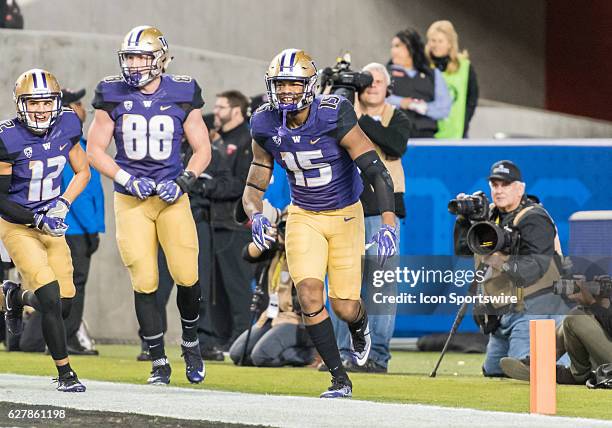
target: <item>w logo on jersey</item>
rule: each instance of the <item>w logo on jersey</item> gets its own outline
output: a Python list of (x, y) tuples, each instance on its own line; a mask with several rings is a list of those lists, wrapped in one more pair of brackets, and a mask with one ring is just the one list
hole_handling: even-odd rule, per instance
[(145, 100), (144, 99), (143, 104), (145, 108), (150, 108), (152, 104), (152, 101), (150, 100)]
[(43, 143), (43, 146), (45, 150), (49, 150), (50, 148), (51, 143)]
[(23, 151), (25, 156), (28, 158), (31, 158), (33, 152), (31, 147), (25, 147)]
[(124, 101), (124, 108), (128, 111), (130, 111), (132, 109), (133, 103), (130, 99), (129, 101)]
[(293, 142), (296, 143), (300, 143), (301, 137), (302, 136), (292, 136)]

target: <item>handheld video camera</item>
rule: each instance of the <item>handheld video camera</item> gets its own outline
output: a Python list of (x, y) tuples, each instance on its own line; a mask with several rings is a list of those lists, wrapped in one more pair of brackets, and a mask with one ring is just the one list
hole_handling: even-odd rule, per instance
[(578, 284), (581, 284), (583, 288), (587, 289), (589, 293), (595, 297), (610, 297), (612, 290), (612, 278), (608, 275), (604, 275), (594, 276), (592, 281), (586, 281), (584, 276), (576, 275), (570, 279), (561, 279), (553, 283), (553, 293), (559, 295), (572, 295), (580, 292), (580, 288)]
[(337, 58), (336, 64), (332, 67), (326, 67), (321, 72), (321, 86), (323, 90), (327, 87), (331, 86), (330, 94), (340, 95), (346, 98), (354, 105), (355, 92), (359, 92), (371, 85), (373, 81), (372, 75), (368, 72), (364, 72), (354, 71), (350, 69), (351, 61), (350, 53), (346, 52), (342, 57)]

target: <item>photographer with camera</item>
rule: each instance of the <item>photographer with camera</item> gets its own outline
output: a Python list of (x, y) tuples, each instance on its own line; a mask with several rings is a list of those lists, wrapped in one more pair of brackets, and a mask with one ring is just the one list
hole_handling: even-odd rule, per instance
[(484, 193), (478, 192), (471, 197), (461, 193), (449, 205), (449, 211), (457, 215), (454, 233), (456, 255), (474, 255), (476, 266), (486, 269), (485, 279), (478, 287), (480, 293), (486, 296), (512, 296), (515, 303), (508, 299), (503, 303), (475, 307), (475, 319), (489, 339), (483, 370), (484, 375), (490, 377), (505, 376), (499, 363), (503, 357), (522, 359), (529, 355), (530, 346), (529, 331), (529, 321), (536, 319), (553, 319), (559, 324), (568, 309), (563, 299), (552, 293), (552, 286), (560, 277), (558, 264), (561, 252), (554, 222), (536, 198), (525, 196), (525, 186), (519, 169), (512, 161), (502, 160), (493, 164), (488, 178), (493, 202), (490, 207)]
[[(564, 384), (583, 384), (592, 377), (592, 371), (602, 365), (612, 363), (612, 308), (610, 301), (612, 286), (612, 281), (609, 275), (595, 276), (592, 281), (586, 281), (586, 276), (576, 275), (571, 279), (563, 279), (554, 284), (554, 294), (564, 295), (579, 305), (572, 309), (557, 329), (557, 338), (567, 352), (570, 360), (570, 368), (562, 366), (557, 366), (557, 383)], [(514, 358), (504, 358), (501, 365), (505, 373), (510, 377), (520, 380), (529, 381), (530, 376), (529, 357), (521, 360)]]
[(260, 367), (303, 366), (309, 364), (314, 358), (314, 346), (310, 340), (301, 317), (301, 311), (295, 287), (289, 274), (285, 249), (285, 231), (288, 212), (286, 207), (282, 214), (278, 211), (268, 215), (274, 225), (270, 232), (276, 239), (269, 249), (261, 250), (252, 242), (246, 245), (243, 250), (243, 259), (250, 263), (257, 264), (256, 274), (257, 282), (252, 302), (251, 311), (255, 316), (261, 311), (258, 321), (238, 337), (231, 346), (229, 351), (230, 357), (236, 365), (254, 365)]

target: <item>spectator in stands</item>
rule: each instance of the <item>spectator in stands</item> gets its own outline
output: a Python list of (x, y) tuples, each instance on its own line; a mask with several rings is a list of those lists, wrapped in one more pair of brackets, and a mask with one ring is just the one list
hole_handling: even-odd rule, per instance
[[(230, 349), (230, 357), (235, 364), (240, 364), (244, 353), (245, 360), (241, 364), (270, 367), (278, 367), (286, 365), (301, 366), (310, 364), (314, 357), (314, 346), (310, 340), (303, 323), (299, 303), (294, 285), (288, 271), (286, 255), (284, 249), (284, 234), (287, 216), (286, 209), (279, 218), (278, 223), (271, 233), (277, 237), (276, 242), (272, 244), (271, 248), (262, 252), (252, 242), (243, 248), (243, 258), (250, 263), (258, 263), (256, 275), (258, 279), (257, 289), (267, 294), (268, 304), (255, 325), (251, 327), (250, 337), (247, 330), (241, 334), (232, 345)], [(249, 341), (247, 347), (246, 340), (248, 335)]]
[(391, 59), (387, 66), (392, 79), (392, 93), (386, 101), (399, 108), (407, 114), (415, 128), (410, 137), (417, 138), (433, 138), (438, 129), (436, 121), (446, 118), (450, 114), (451, 100), (447, 87), (441, 72), (437, 69), (432, 69), (429, 65), (420, 35), (413, 28), (396, 33), (391, 42)]
[[(71, 251), (74, 272), (73, 277), (76, 293), (73, 300), (70, 314), (65, 322), (68, 350), (68, 354), (87, 355), (99, 355), (95, 349), (87, 348), (78, 340), (77, 333), (81, 327), (83, 316), (85, 296), (85, 287), (89, 272), (92, 255), (96, 252), (99, 244), (99, 233), (105, 232), (104, 213), (104, 197), (99, 172), (91, 169), (91, 178), (86, 188), (72, 204), (71, 208), (65, 220), (69, 227), (66, 233), (66, 240)], [(62, 104), (74, 110), (82, 123), (86, 118), (86, 112), (80, 100), (85, 94), (85, 89), (75, 91), (68, 89), (63, 89)], [(62, 179), (62, 191), (63, 193), (73, 177), (74, 173), (69, 164), (63, 168)], [(84, 150), (86, 149), (86, 141), (82, 136), (80, 143)], [(82, 328), (82, 332), (87, 330)]]
[(209, 257), (205, 266), (207, 274), (201, 278), (203, 298), (198, 329), (203, 356), (212, 359), (219, 359), (219, 348), (225, 351), (241, 333), (249, 327), (250, 320), (249, 307), (251, 300), (251, 290), (250, 286), (253, 276), (253, 267), (241, 258), (242, 249), (252, 240), (250, 230), (234, 221), (234, 208), (241, 200), (252, 158), (251, 139), (247, 121), (250, 100), (239, 91), (229, 90), (218, 94), (213, 108), (214, 118), (214, 127), (211, 131), (212, 149), (229, 171), (229, 176), (223, 173), (220, 181), (214, 176), (202, 181), (202, 195), (208, 205), (205, 209), (209, 231), (207, 237), (201, 241), (200, 252)]
[[(399, 230), (400, 218), (405, 217), (404, 195), (405, 179), (401, 158), (406, 150), (411, 130), (411, 122), (406, 114), (385, 101), (390, 84), (390, 76), (384, 65), (376, 63), (372, 63), (365, 66), (362, 71), (370, 72), (373, 78), (373, 84), (358, 95), (355, 105), (360, 127), (372, 141), (376, 150), (392, 177), (395, 191), (396, 234), (398, 238), (396, 244), (399, 248)], [(390, 358), (389, 345), (394, 330), (396, 306), (389, 304), (384, 314), (380, 314), (381, 310), (368, 307), (370, 330), (372, 346), (369, 358), (363, 368), (353, 364), (350, 359), (351, 348), (347, 323), (339, 321), (335, 315), (331, 315), (337, 340), (343, 363), (349, 371), (387, 372), (388, 362)], [(363, 206), (365, 218), (365, 237), (371, 237), (381, 228), (382, 220), (375, 195), (371, 186), (365, 186), (360, 198)], [(365, 251), (367, 256), (376, 256), (376, 249), (372, 247)], [(365, 263), (378, 263), (374, 257), (366, 257)]]
[(458, 36), (452, 23), (446, 19), (432, 23), (427, 32), (427, 39), (426, 52), (431, 62), (431, 65), (441, 71), (452, 99), (450, 114), (437, 122), (438, 130), (434, 137), (438, 138), (453, 139), (467, 138), (469, 126), (478, 102), (478, 86), (474, 69), (466, 50), (459, 53)]

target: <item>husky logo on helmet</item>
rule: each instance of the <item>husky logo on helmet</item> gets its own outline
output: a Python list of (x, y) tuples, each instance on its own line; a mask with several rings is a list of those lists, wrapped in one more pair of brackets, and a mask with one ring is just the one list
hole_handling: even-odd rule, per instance
[[(123, 78), (126, 83), (135, 87), (141, 87), (149, 83), (164, 72), (172, 59), (169, 53), (168, 45), (161, 31), (156, 28), (149, 26), (140, 26), (134, 28), (128, 32), (124, 39), (118, 54)], [(130, 65), (131, 58), (136, 55), (146, 57), (146, 65)]]
[[(62, 108), (62, 104), (61, 99), (62, 95), (61, 88), (57, 80), (50, 72), (40, 69), (32, 69), (23, 73), (16, 81), (13, 93), (13, 97), (17, 112), (17, 118), (32, 132), (38, 134), (44, 134), (53, 124), (61, 112)], [(49, 100), (51, 103), (51, 108), (42, 110), (28, 110), (28, 100)]]
[[(286, 49), (277, 55), (271, 62), (265, 77), (268, 99), (274, 108), (286, 111), (294, 111), (302, 109), (310, 105), (314, 101), (317, 79), (317, 69), (311, 57), (302, 50), (294, 49)], [(277, 81), (286, 81), (287, 80), (303, 82), (303, 92), (294, 95), (301, 95), (300, 99), (295, 103), (282, 103), (279, 98), (276, 86)]]

